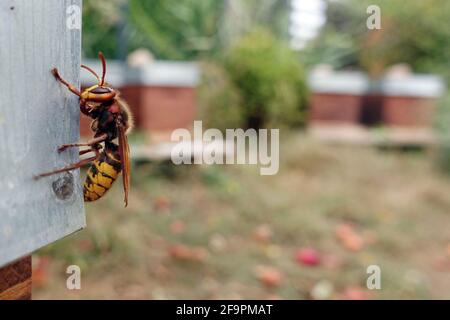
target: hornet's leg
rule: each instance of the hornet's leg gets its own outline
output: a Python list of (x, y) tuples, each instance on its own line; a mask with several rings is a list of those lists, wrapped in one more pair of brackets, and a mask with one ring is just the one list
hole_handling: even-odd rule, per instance
[(80, 97), (80, 109), (82, 113), (88, 116), (89, 116), (90, 111), (88, 107), (86, 106), (86, 102), (85, 100), (81, 98), (81, 94), (79, 90), (73, 85), (69, 83), (61, 77), (57, 69), (55, 68), (51, 70), (51, 71), (55, 78), (67, 87), (71, 92)]
[(98, 158), (98, 155), (95, 155), (95, 156), (82, 160), (76, 163), (70, 165), (61, 169), (53, 171), (46, 173), (40, 174), (34, 177), (35, 181), (36, 180), (40, 178), (49, 176), (55, 174), (70, 171), (81, 167), (90, 163)]
[(89, 146), (94, 146), (104, 141), (108, 138), (107, 134), (104, 134), (100, 136), (89, 141), (85, 143), (66, 144), (63, 145), (58, 148), (58, 152), (62, 152), (68, 148), (72, 147)]
[(88, 149), (79, 151), (79, 156), (86, 154), (90, 152), (94, 152), (98, 158), (100, 154), (101, 145), (93, 145)]
[(81, 95), (80, 91), (73, 85), (69, 83), (61, 77), (57, 69), (55, 68), (51, 70), (51, 71), (55, 78), (68, 88), (68, 89), (76, 95), (80, 97)]
[(79, 156), (89, 153), (90, 152), (94, 152), (98, 150), (92, 149), (85, 149), (87, 150), (83, 150), (79, 152)]

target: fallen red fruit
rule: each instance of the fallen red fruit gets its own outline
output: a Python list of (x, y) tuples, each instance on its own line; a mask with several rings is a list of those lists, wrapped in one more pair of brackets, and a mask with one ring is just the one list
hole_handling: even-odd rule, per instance
[(277, 268), (265, 266), (258, 266), (255, 270), (256, 276), (262, 284), (269, 288), (271, 288), (279, 286), (282, 281), (283, 277), (283, 275)]
[(350, 286), (345, 289), (342, 295), (342, 298), (348, 300), (368, 300), (370, 297), (369, 293), (364, 289), (360, 287), (356, 286)]
[(192, 261), (203, 262), (206, 257), (208, 252), (204, 249), (199, 247), (194, 247), (192, 248), (184, 245), (178, 244), (176, 244), (169, 247), (169, 252), (170, 256), (174, 258), (179, 260)]
[(170, 209), (170, 201), (167, 197), (161, 196), (154, 199), (154, 209), (157, 211), (165, 211)]
[(350, 251), (358, 251), (362, 250), (365, 244), (363, 237), (358, 234), (354, 229), (354, 227), (350, 224), (345, 223), (337, 226), (335, 231), (337, 237), (345, 248)]
[(50, 262), (50, 258), (46, 257), (45, 257), (35, 256), (37, 257), (33, 257), (32, 276), (33, 287), (42, 287), (46, 285), (49, 279), (48, 278), (48, 269)]
[(312, 248), (302, 248), (304, 249), (299, 249), (296, 253), (295, 257), (297, 262), (304, 265), (311, 266), (315, 266), (320, 264), (321, 260), (320, 255), (318, 251)]

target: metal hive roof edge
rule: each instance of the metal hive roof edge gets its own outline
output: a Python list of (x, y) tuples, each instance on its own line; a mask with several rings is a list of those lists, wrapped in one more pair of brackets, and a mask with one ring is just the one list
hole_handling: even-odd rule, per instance
[[(185, 62), (157, 60), (150, 64), (142, 67), (130, 67), (124, 62), (116, 60), (107, 60), (107, 72), (106, 79), (111, 85), (120, 87), (125, 84), (139, 84), (159, 86), (190, 87), (194, 87), (198, 84), (200, 77), (200, 69), (197, 63), (193, 62)], [(84, 85), (95, 84), (95, 78), (87, 72), (82, 72), (81, 77), (81, 83)], [(98, 72), (101, 70), (101, 63), (95, 59), (84, 59), (83, 63), (89, 66)]]

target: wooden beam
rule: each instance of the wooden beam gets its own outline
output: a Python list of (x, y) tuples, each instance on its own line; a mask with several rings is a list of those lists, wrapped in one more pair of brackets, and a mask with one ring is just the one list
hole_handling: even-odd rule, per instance
[(31, 255), (20, 260), (10, 264), (0, 269), (0, 300), (30, 300), (32, 295), (32, 274)]

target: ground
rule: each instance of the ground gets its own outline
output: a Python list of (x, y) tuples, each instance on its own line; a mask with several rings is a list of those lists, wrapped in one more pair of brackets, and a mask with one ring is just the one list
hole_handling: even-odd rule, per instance
[[(281, 165), (277, 176), (260, 176), (258, 168), (253, 166), (193, 166), (175, 167), (167, 163), (135, 164), (129, 208), (123, 210), (121, 184), (117, 183), (104, 200), (86, 204), (88, 228), (41, 250), (34, 255), (34, 298), (86, 299), (261, 299), (360, 298), (377, 299), (394, 298), (405, 299), (450, 298), (450, 177), (438, 169), (434, 150), (414, 151), (384, 150), (366, 147), (327, 146), (313, 141), (300, 134), (282, 134)], [(82, 290), (69, 291), (66, 287), (66, 267), (72, 264), (80, 265)], [(381, 290), (370, 290), (366, 288), (367, 268), (375, 264), (381, 269)]]

